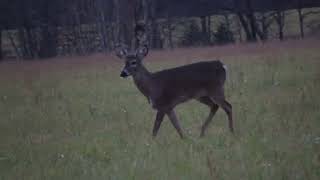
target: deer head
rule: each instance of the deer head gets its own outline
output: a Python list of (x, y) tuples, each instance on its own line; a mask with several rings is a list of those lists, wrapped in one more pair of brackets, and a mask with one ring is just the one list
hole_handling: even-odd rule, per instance
[(148, 47), (146, 46), (142, 46), (133, 51), (130, 52), (127, 47), (123, 46), (118, 46), (116, 49), (116, 54), (119, 58), (124, 60), (125, 61), (125, 65), (121, 72), (120, 76), (124, 78), (128, 77), (129, 76), (134, 75), (143, 67), (142, 62), (143, 58), (148, 54)]

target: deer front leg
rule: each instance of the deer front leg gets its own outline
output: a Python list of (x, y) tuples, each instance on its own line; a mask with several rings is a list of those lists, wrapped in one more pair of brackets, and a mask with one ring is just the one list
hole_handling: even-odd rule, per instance
[(163, 120), (165, 113), (164, 113), (160, 111), (158, 111), (156, 115), (156, 119), (154, 123), (153, 133), (153, 137), (156, 137), (157, 134)]
[(212, 121), (213, 117), (217, 111), (219, 107), (218, 105), (214, 104), (213, 104), (210, 110), (209, 116), (207, 118), (203, 125), (202, 125), (200, 137), (203, 137), (208, 126), (211, 121)]
[(219, 97), (217, 97), (213, 96), (212, 98), (211, 96), (212, 101), (213, 101), (221, 107), (226, 113), (228, 117), (229, 124), (229, 128), (232, 134), (233, 133), (234, 133), (233, 123), (232, 112), (232, 105), (223, 98)]
[(169, 110), (171, 111), (167, 112), (167, 114), (171, 122), (177, 131), (181, 138), (183, 138), (183, 134), (179, 124), (178, 120), (174, 111), (175, 110)]

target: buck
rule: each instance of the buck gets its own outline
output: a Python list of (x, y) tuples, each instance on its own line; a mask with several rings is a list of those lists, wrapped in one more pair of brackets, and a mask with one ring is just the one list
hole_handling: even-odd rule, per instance
[(163, 120), (165, 115), (168, 116), (172, 124), (182, 139), (184, 136), (174, 109), (177, 105), (185, 102), (189, 100), (194, 99), (210, 107), (209, 115), (201, 127), (201, 132), (200, 136), (203, 137), (208, 126), (219, 107), (221, 107), (226, 113), (228, 117), (229, 130), (233, 133), (232, 105), (226, 101), (224, 93), (224, 85), (226, 78), (226, 66), (218, 60), (215, 61), (201, 62), (164, 70), (153, 73), (149, 72), (142, 63), (143, 58), (148, 54), (148, 46), (139, 47), (135, 52), (129, 52), (128, 49), (122, 46), (118, 46), (116, 49), (116, 55), (125, 61), (125, 65), (120, 75), (120, 76), (124, 78), (132, 76), (135, 84), (140, 91), (148, 100), (152, 106), (157, 112), (153, 130), (153, 136), (156, 136)]

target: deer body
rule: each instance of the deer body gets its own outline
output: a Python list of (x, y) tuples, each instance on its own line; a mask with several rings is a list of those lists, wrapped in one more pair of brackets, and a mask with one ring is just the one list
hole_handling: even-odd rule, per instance
[(232, 107), (225, 99), (223, 86), (226, 79), (226, 70), (223, 64), (219, 61), (200, 62), (152, 73), (148, 71), (142, 63), (142, 58), (147, 54), (147, 50), (143, 49), (142, 50), (133, 55), (127, 55), (127, 53), (123, 51), (118, 53), (118, 56), (126, 59), (126, 64), (120, 76), (125, 77), (132, 75), (135, 84), (142, 94), (146, 97), (153, 108), (157, 110), (156, 120), (155, 121), (153, 131), (153, 136), (156, 136), (165, 115), (167, 115), (182, 139), (183, 134), (176, 116), (174, 110), (177, 105), (192, 99), (195, 99), (204, 104), (210, 107), (210, 113), (203, 125), (201, 131), (201, 136), (203, 136), (208, 125), (212, 120), (215, 113), (218, 109), (220, 107), (227, 113), (229, 122), (229, 127), (232, 133), (233, 132)]
[(174, 108), (177, 105), (191, 99), (196, 99), (205, 96), (209, 96), (211, 92), (214, 92), (216, 87), (221, 87), (224, 83), (226, 77), (226, 73), (222, 63), (219, 61), (212, 61), (210, 62), (201, 62), (188, 65), (171, 69), (160, 71), (155, 73), (151, 73), (146, 70), (144, 66), (140, 68), (142, 68), (137, 74), (132, 76), (137, 87), (141, 92), (150, 102), (155, 109), (163, 111)]

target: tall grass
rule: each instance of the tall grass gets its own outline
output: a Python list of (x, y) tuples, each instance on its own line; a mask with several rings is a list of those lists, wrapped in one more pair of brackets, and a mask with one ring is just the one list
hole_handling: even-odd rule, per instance
[[(210, 111), (207, 107), (196, 102), (185, 103), (177, 108), (179, 118), (187, 138), (182, 141), (166, 118), (157, 137), (153, 139), (151, 134), (155, 113), (145, 99), (138, 91), (130, 80), (123, 80), (118, 77), (123, 62), (116, 62), (110, 57), (101, 57), (83, 64), (83, 60), (35, 62), (19, 64), (1, 64), (0, 78), (0, 179), (68, 179), (214, 179), (253, 179), (320, 179), (320, 96), (320, 54), (318, 48), (304, 49), (292, 49), (283, 47), (283, 51), (272, 53), (272, 49), (264, 53), (220, 56), (228, 66), (228, 78), (226, 86), (226, 95), (233, 105), (236, 135), (230, 134), (227, 125), (227, 118), (223, 111), (219, 110), (208, 130), (205, 138), (199, 138), (201, 125)], [(175, 51), (176, 55), (172, 57), (172, 52), (155, 52), (145, 64), (153, 71), (188, 63), (196, 60), (178, 53), (188, 51), (201, 59), (215, 59), (214, 55), (210, 54), (210, 50), (191, 49)], [(169, 56), (173, 61), (150, 60)]]

